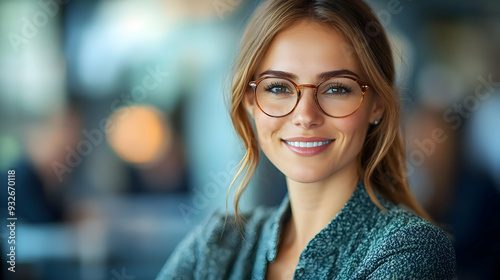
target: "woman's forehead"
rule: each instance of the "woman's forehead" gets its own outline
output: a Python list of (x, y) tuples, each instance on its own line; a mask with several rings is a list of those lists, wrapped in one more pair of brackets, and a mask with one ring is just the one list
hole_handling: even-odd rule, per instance
[(308, 20), (304, 20), (277, 34), (273, 40), (260, 63), (256, 73), (257, 76), (264, 71), (273, 70), (283, 71), (295, 74), (299, 78), (299, 82), (312, 82), (311, 79), (315, 79), (319, 73), (344, 69), (351, 71), (360, 75), (358, 59), (350, 46), (344, 38), (334, 29)]

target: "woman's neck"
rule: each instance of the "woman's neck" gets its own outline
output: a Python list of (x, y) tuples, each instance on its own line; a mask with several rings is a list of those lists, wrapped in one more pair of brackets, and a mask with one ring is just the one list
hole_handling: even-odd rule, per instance
[(358, 179), (357, 167), (354, 163), (345, 167), (324, 180), (312, 183), (299, 183), (287, 177), (287, 184), (292, 212), (292, 216), (283, 233), (282, 242), (287, 246), (291, 246), (301, 253), (305, 247), (313, 237), (317, 234), (335, 217), (352, 195), (357, 185), (359, 178)]

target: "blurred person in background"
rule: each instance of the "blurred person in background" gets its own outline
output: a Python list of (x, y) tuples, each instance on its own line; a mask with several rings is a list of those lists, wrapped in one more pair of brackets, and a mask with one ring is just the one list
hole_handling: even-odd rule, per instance
[(66, 166), (68, 162), (74, 163), (76, 167), (79, 162), (76, 152), (82, 126), (81, 112), (74, 105), (68, 109), (54, 114), (33, 124), (30, 129), (26, 131), (24, 142), (26, 154), (12, 167), (19, 173), (18, 184), (20, 190), (17, 194), (17, 213), (21, 222), (30, 223), (56, 223), (65, 221), (65, 212), (73, 200), (82, 198), (81, 193), (77, 193), (76, 179), (81, 169)]
[[(96, 220), (101, 214), (97, 205), (89, 203), (94, 193), (89, 187), (82, 168), (82, 158), (78, 151), (81, 149), (82, 114), (79, 101), (71, 99), (68, 106), (60, 110), (56, 110), (51, 114), (29, 122), (28, 128), (23, 136), (23, 142), (25, 153), (11, 168), (15, 170), (17, 175), (16, 184), (16, 201), (15, 214), (17, 218), (17, 235), (31, 238), (21, 240), (16, 245), (19, 256), (17, 263), (18, 279), (56, 279), (61, 275), (75, 277), (76, 273), (69, 272), (73, 266), (71, 260), (61, 261), (32, 262), (27, 260), (39, 255), (45, 246), (51, 246), (52, 251), (46, 254), (55, 257), (61, 252), (71, 252), (72, 248), (62, 241), (52, 240), (51, 244), (41, 244), (42, 236), (65, 237), (71, 238), (66, 233), (67, 226), (88, 226), (87, 221)], [(64, 272), (57, 272), (56, 267)], [(94, 246), (85, 245), (90, 249)], [(95, 235), (91, 233), (87, 237)]]

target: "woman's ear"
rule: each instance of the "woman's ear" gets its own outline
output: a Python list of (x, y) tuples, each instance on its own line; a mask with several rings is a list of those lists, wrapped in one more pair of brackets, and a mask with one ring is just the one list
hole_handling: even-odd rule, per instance
[(385, 110), (385, 109), (384, 105), (379, 96), (374, 94), (375, 95), (371, 95), (374, 97), (373, 100), (371, 108), (370, 117), (369, 119), (372, 124), (379, 121), (382, 117)]
[(252, 118), (253, 120), (254, 116), (254, 109), (255, 103), (253, 91), (250, 89), (248, 89), (245, 93), (243, 103), (245, 104), (243, 104), (247, 112)]

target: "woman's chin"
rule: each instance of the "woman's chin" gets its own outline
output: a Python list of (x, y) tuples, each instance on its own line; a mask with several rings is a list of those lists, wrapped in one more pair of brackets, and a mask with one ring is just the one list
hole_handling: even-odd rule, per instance
[(321, 181), (333, 174), (326, 174), (323, 172), (318, 172), (318, 170), (309, 170), (305, 169), (299, 170), (295, 169), (294, 171), (285, 173), (286, 177), (296, 182), (305, 184), (308, 183), (313, 183)]

